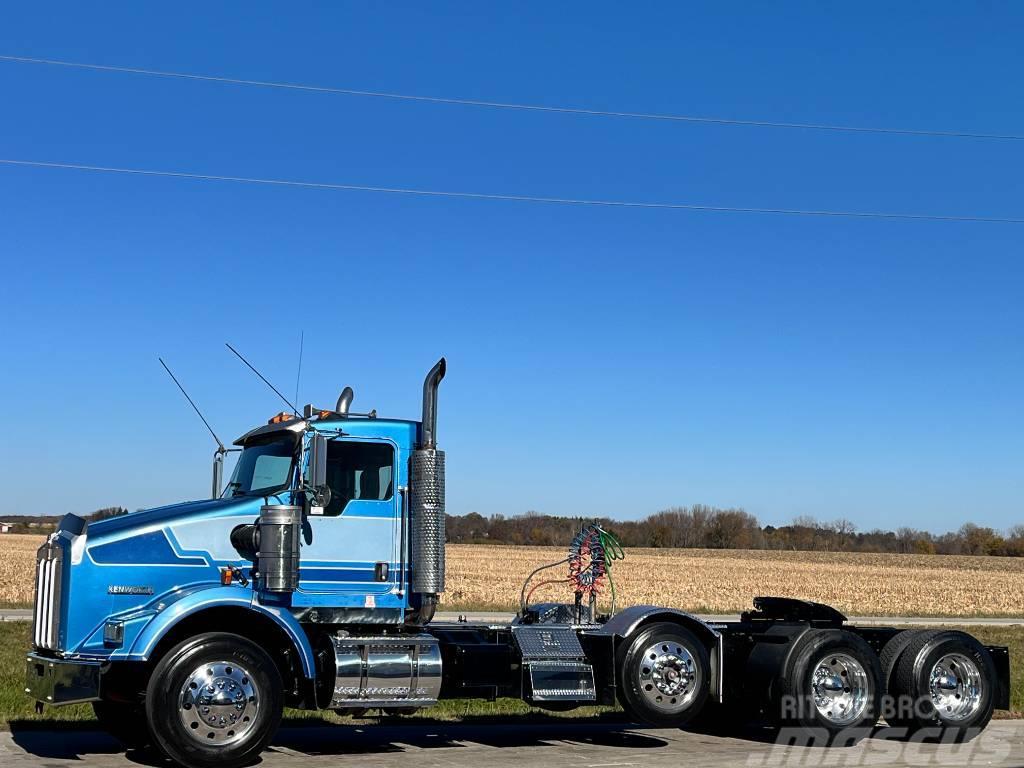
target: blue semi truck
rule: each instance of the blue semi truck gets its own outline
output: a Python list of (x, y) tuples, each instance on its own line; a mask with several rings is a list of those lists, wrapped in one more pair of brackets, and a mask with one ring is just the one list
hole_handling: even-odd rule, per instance
[(961, 739), (972, 738), (1009, 699), (1008, 649), (984, 645), (965, 633), (850, 626), (839, 611), (819, 603), (759, 596), (737, 622), (709, 623), (680, 610), (646, 605), (600, 614), (595, 587), (607, 569), (604, 531), (597, 524), (583, 528), (567, 559), (575, 592), (570, 603), (532, 603), (525, 596), (516, 618), (507, 624), (432, 621), (445, 581), (445, 456), (437, 446), (437, 395), (447, 365), (442, 358), (425, 377), (421, 420), (389, 419), (351, 412), (352, 390), (346, 387), (332, 410), (306, 406), (301, 414), (279, 414), (235, 441), (241, 449), (233, 475), (221, 489), (222, 450), (215, 459), (214, 498), (152, 509), (92, 523), (69, 514), (38, 552), (32, 650), (27, 654), (26, 691), (40, 706), (91, 702), (102, 725), (130, 746), (148, 745), (185, 766), (232, 768), (255, 760), (279, 726), (284, 707), (356, 713), (408, 713), (449, 698), (517, 697), (545, 710), (618, 703), (631, 718), (671, 728), (709, 717), (770, 719), (845, 742), (864, 736), (881, 718), (906, 729), (941, 728)]

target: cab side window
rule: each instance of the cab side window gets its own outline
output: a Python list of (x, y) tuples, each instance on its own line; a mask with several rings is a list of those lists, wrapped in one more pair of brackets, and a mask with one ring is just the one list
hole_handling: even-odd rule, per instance
[(331, 491), (331, 500), (325, 511), (326, 515), (340, 515), (351, 500), (369, 500), (386, 501), (393, 497), (393, 480), (394, 448), (389, 444), (362, 442), (350, 442), (336, 440), (328, 442), (327, 470), (327, 481)]

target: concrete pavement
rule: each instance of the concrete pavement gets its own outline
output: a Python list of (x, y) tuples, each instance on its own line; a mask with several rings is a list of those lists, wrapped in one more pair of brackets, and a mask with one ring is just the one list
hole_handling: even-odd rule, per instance
[[(650, 729), (604, 722), (574, 723), (462, 724), (335, 726), (282, 729), (262, 758), (262, 768), (481, 768), (519, 768), (539, 765), (572, 768), (659, 768), (739, 766), (747, 768), (802, 768), (846, 766), (993, 766), (1008, 768), (1024, 764), (1024, 721), (997, 721), (967, 745), (924, 743), (894, 739), (884, 728), (854, 747), (777, 746), (774, 732), (758, 732), (736, 736), (718, 736), (667, 729)], [(124, 753), (117, 742), (103, 734), (91, 731), (16, 730), (0, 734), (0, 765), (8, 768), (130, 768), (134, 765), (162, 766), (171, 764), (145, 752)]]

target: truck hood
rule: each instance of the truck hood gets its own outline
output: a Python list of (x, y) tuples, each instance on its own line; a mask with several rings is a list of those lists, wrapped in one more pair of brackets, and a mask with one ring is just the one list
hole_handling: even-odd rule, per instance
[(250, 568), (251, 564), (230, 544), (231, 532), (237, 526), (253, 522), (258, 518), (262, 497), (240, 497), (232, 499), (195, 501), (145, 510), (95, 522), (76, 535), (59, 535), (65, 562), (60, 585), (62, 649), (105, 655), (110, 654), (110, 647), (104, 643), (97, 616), (134, 616), (155, 601), (159, 602), (180, 591), (219, 587), (223, 567)]
[(243, 514), (250, 508), (254, 519), (259, 516), (260, 507), (264, 503), (262, 497), (241, 497), (230, 499), (215, 499), (187, 502), (143, 510), (91, 523), (88, 528), (90, 538), (109, 535), (129, 530), (157, 527), (173, 521), (185, 518), (193, 520)]

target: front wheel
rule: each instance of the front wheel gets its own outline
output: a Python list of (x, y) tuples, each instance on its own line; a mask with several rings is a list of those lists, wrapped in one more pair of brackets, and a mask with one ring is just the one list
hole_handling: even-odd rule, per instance
[(153, 671), (147, 691), (146, 713), (152, 735), (159, 748), (171, 759), (190, 768), (236, 768), (254, 760), (267, 745), (279, 726), (283, 708), (282, 681), (276, 666), (266, 652), (246, 638), (229, 633), (206, 633), (182, 642), (166, 654)]
[(710, 692), (710, 664), (708, 650), (689, 630), (677, 624), (665, 622), (642, 627), (621, 646), (617, 664), (620, 700), (627, 712), (638, 719), (660, 726), (681, 727), (702, 711)]

